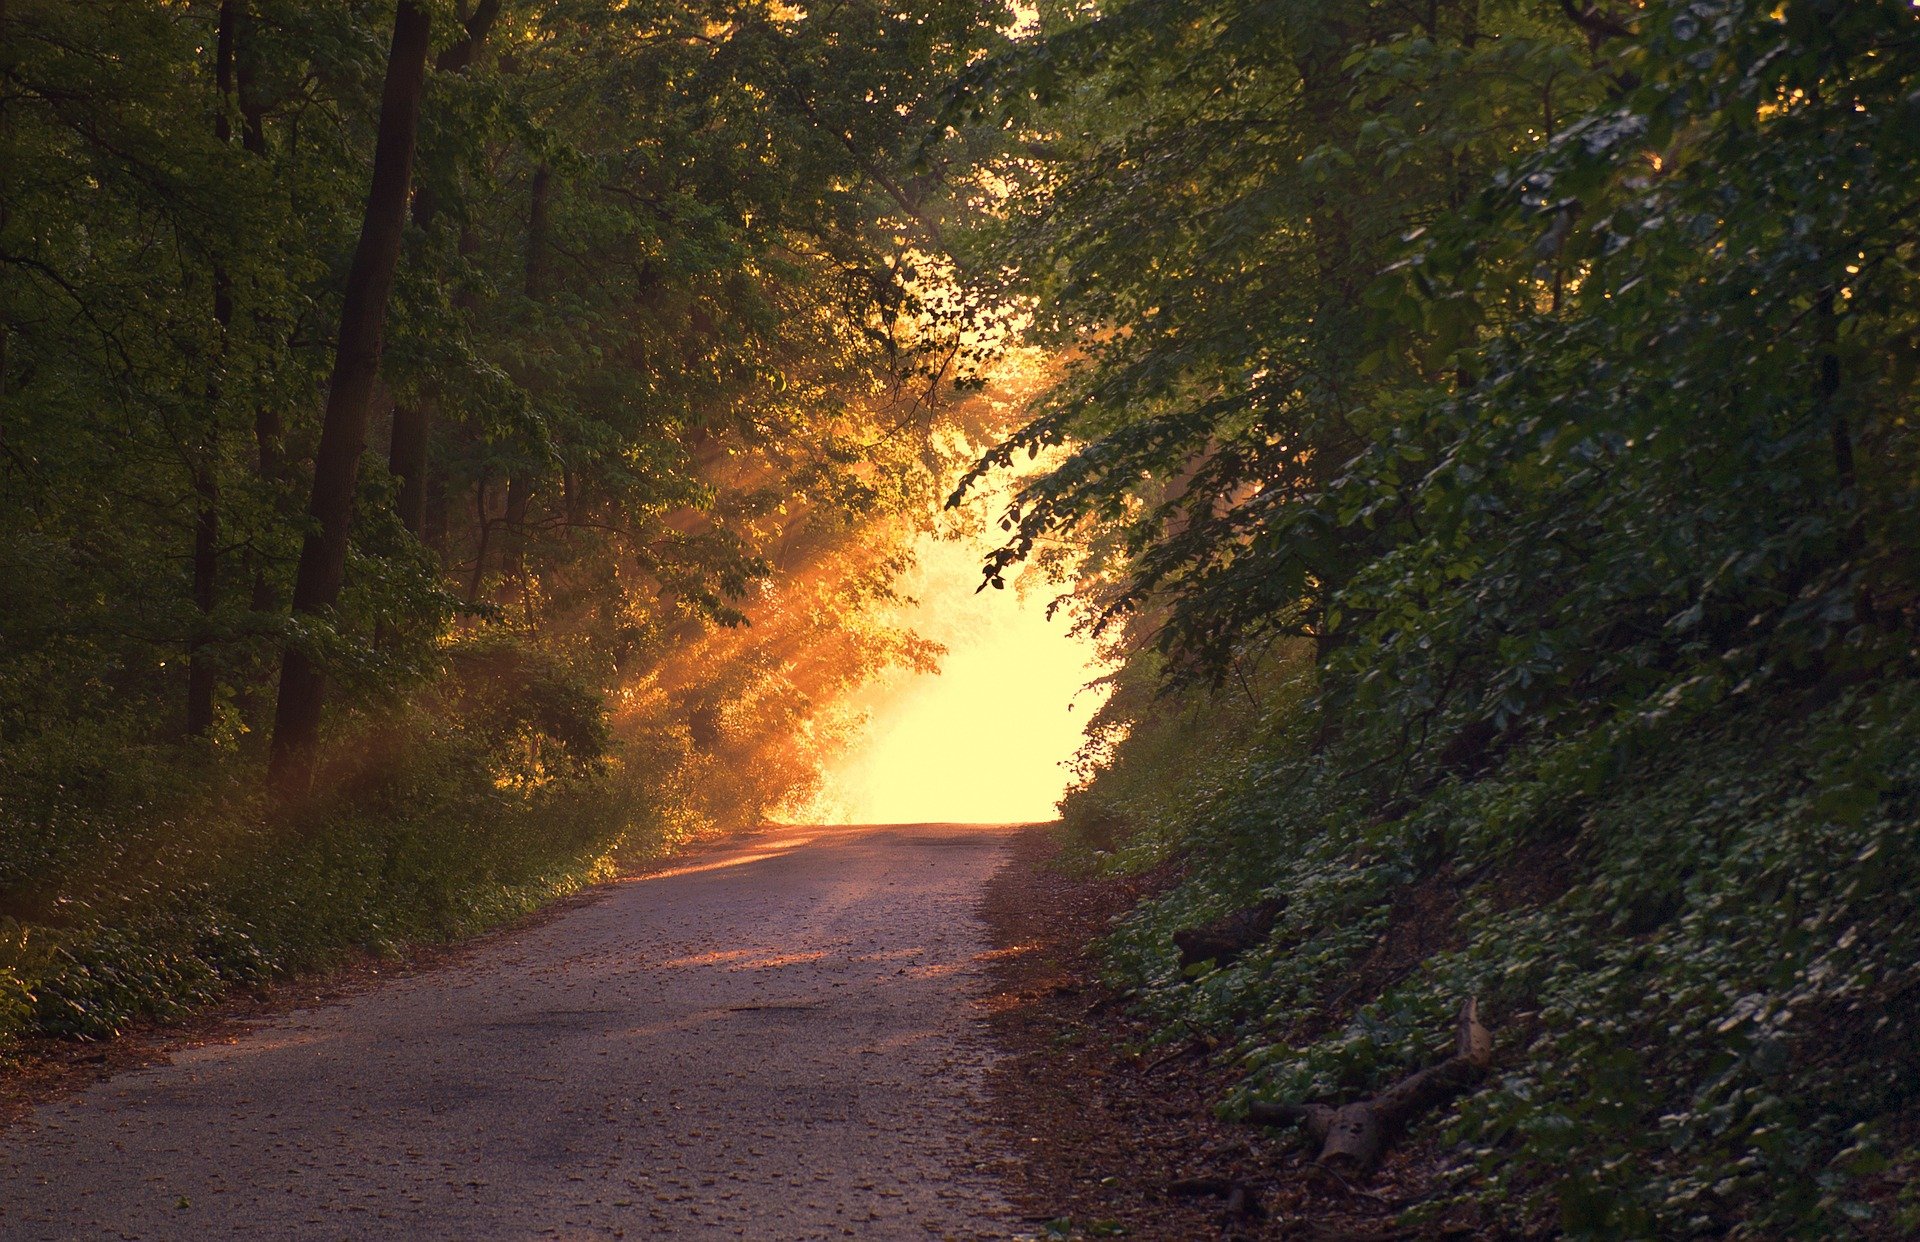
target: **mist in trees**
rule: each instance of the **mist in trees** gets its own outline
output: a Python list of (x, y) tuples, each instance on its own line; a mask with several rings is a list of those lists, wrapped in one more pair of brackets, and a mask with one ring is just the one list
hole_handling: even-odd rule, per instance
[(348, 717), (424, 676), (450, 634), (499, 624), (627, 666), (673, 631), (735, 621), (751, 584), (907, 497), (922, 473), (933, 409), (924, 390), (954, 355), (916, 316), (908, 253), (933, 192), (913, 167), (936, 91), (997, 33), (990, 12), (965, 4), (894, 16), (851, 5), (809, 19), (768, 6), (256, 5), (8, 6), (5, 385), (10, 567), (20, 595), (7, 621), (7, 704), (18, 738), (54, 720), (124, 721), (130, 740), (180, 732), (229, 749), (271, 734), (276, 767), (301, 789), (320, 733), (323, 679), (331, 716)]

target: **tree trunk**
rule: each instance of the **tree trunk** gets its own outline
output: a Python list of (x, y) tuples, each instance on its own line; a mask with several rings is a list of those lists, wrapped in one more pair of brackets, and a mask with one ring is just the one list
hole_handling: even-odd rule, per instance
[[(388, 469), (399, 483), (395, 508), (404, 528), (417, 539), (426, 537), (427, 474), (431, 425), (438, 406), (437, 394), (425, 393), (412, 400), (396, 403), (393, 413)], [(435, 58), (435, 71), (446, 74), (462, 74), (474, 61), (501, 9), (501, 0), (482, 0), (465, 23), (465, 34)], [(414, 194), (413, 220), (424, 231), (438, 212), (438, 198), (426, 185)], [(470, 254), (478, 246), (470, 228), (462, 230), (460, 254)], [(471, 310), (471, 297), (463, 293), (454, 300), (457, 310)]]
[[(257, 80), (257, 57), (251, 51), (249, 14), (242, 7), (233, 14), (234, 45), (232, 62), (235, 85), (235, 97), (242, 120), (241, 136), (242, 148), (251, 156), (262, 157), (266, 155), (265, 107), (260, 98)], [(255, 412), (255, 436), (260, 476), (268, 481), (278, 477), (283, 430), (277, 409), (263, 403)], [(222, 23), (226, 23), (227, 5), (222, 6)]]
[(478, 602), (484, 578), (492, 521), (488, 514), (487, 479), (483, 476), (475, 483), (475, 500), (478, 523), (474, 561), (467, 591), (467, 603), (473, 604)]
[[(186, 732), (191, 736), (205, 736), (212, 730), (217, 686), (214, 663), (209, 652), (211, 619), (217, 605), (219, 522), (219, 360), (224, 354), (233, 311), (230, 274), (217, 254), (212, 263), (213, 315), (216, 328), (215, 361), (207, 386), (207, 434), (192, 476), (196, 503), (192, 559), (193, 601), (199, 616), (196, 631), (189, 642)], [(234, 0), (223, 0), (217, 16), (215, 72), (217, 99), (214, 121), (215, 139), (224, 146), (233, 138), (228, 112), (234, 100), (236, 51), (236, 13)]]
[(450, 538), (451, 504), (445, 479), (430, 476), (425, 483), (426, 495), (422, 537), (427, 546), (445, 563)]
[(550, 168), (542, 162), (533, 175), (530, 191), (524, 290), (529, 300), (538, 301), (544, 296), (546, 281), (546, 263), (547, 235), (549, 227)]
[[(292, 606), (296, 616), (319, 616), (332, 608), (342, 588), (359, 460), (365, 446), (386, 312), (404, 230), (430, 30), (429, 14), (412, 0), (399, 0), (383, 91), (372, 179), (360, 236), (345, 290), (334, 366), (315, 467), (309, 512), (311, 521), (298, 566)], [(324, 695), (324, 677), (310, 654), (295, 643), (284, 651), (268, 778), (284, 795), (300, 795), (310, 788)]]
[[(526, 526), (535, 480), (530, 472), (520, 468), (509, 475), (502, 522), (504, 539), (501, 583), (497, 600), (502, 606), (526, 599), (525, 564)], [(544, 298), (547, 282), (547, 240), (550, 224), (551, 172), (543, 162), (535, 171), (531, 180), (526, 243), (524, 291), (530, 302)]]
[(421, 395), (410, 401), (396, 401), (393, 411), (388, 471), (397, 479), (396, 511), (404, 528), (417, 539), (423, 536), (424, 525), (429, 434), (437, 398), (431, 395)]
[(533, 488), (530, 476), (525, 471), (515, 471), (509, 478), (502, 523), (504, 538), (502, 578), (498, 602), (504, 606), (526, 598), (525, 566), (526, 526)]
[[(192, 563), (194, 605), (199, 615), (198, 629), (189, 643), (188, 658), (187, 734), (197, 737), (209, 734), (213, 726), (217, 682), (215, 664), (210, 652), (212, 615), (217, 605), (218, 577), (219, 497), (216, 462), (204, 462), (195, 472), (194, 488), (196, 499)], [(210, 454), (216, 445), (210, 444), (205, 447)]]

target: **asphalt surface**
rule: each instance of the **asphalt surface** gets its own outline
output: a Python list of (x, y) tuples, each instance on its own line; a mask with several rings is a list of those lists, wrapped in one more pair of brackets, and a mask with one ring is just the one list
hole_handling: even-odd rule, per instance
[(551, 922), (489, 941), (459, 964), (382, 983), (335, 1004), (260, 1019), (248, 1032), (174, 1051), (169, 1063), (124, 1074), (44, 1106), (0, 1136), (0, 1239), (429, 1238), (1007, 1238), (1020, 1233), (993, 1177), (1003, 1157), (980, 1127), (988, 1050), (975, 1007), (987, 943), (976, 910), (983, 884), (1006, 856), (1009, 829), (925, 825), (771, 831), (657, 875), (626, 881)]

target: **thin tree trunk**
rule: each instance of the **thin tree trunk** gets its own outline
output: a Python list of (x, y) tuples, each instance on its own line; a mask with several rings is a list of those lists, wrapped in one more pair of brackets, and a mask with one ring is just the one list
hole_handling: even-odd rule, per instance
[[(429, 13), (411, 0), (399, 0), (384, 85), (372, 179), (360, 236), (345, 290), (335, 363), (315, 466), (309, 513), (312, 522), (301, 553), (292, 606), (296, 616), (319, 616), (332, 608), (342, 588), (359, 460), (365, 446), (387, 308), (404, 229), (430, 32)], [(324, 699), (324, 677), (308, 651), (292, 644), (284, 651), (268, 779), (284, 795), (300, 795), (310, 787)]]
[[(241, 134), (242, 149), (255, 159), (266, 157), (265, 107), (260, 98), (257, 79), (257, 57), (252, 52), (250, 15), (243, 4), (235, 18), (235, 68), (236, 98), (242, 121)], [(280, 479), (284, 430), (278, 409), (263, 400), (254, 409), (254, 435), (258, 478), (270, 485)], [(250, 548), (246, 559), (252, 562), (249, 608), (258, 614), (276, 611), (275, 593), (264, 566)]]
[[(249, 52), (248, 33), (251, 27), (250, 15), (243, 9), (234, 13), (233, 26), (235, 39), (232, 62), (236, 88), (235, 96), (242, 119), (241, 138), (243, 150), (256, 158), (266, 156), (265, 108), (259, 96), (256, 57)], [(263, 402), (255, 411), (255, 437), (260, 477), (269, 480), (277, 479), (281, 466), (282, 427), (278, 410)], [(223, 24), (228, 6), (223, 5)]]
[[(416, 538), (424, 538), (431, 426), (439, 405), (438, 394), (429, 391), (410, 401), (396, 403), (393, 413), (388, 470), (399, 482), (395, 508), (404, 528)], [(474, 61), (501, 9), (501, 0), (482, 0), (465, 23), (465, 35), (440, 53), (435, 62), (435, 72), (452, 75), (463, 74)], [(413, 219), (425, 231), (438, 212), (438, 198), (430, 186), (422, 186), (414, 196)], [(470, 227), (462, 230), (459, 253), (469, 255), (478, 245)], [(471, 310), (471, 297), (463, 291), (455, 300), (457, 310)]]
[(487, 483), (484, 476), (476, 481), (476, 508), (478, 524), (474, 561), (467, 592), (467, 603), (472, 604), (477, 603), (484, 580), (485, 567), (492, 523), (487, 511), (488, 507)]
[(550, 169), (544, 162), (536, 169), (531, 182), (530, 192), (524, 289), (528, 299), (538, 301), (544, 296), (547, 275), (546, 262), (547, 234), (549, 229)]
[(422, 537), (427, 546), (445, 563), (450, 536), (451, 517), (449, 496), (445, 480), (439, 477), (430, 477), (425, 484), (426, 498)]
[[(523, 603), (527, 598), (525, 575), (526, 522), (535, 485), (534, 477), (527, 470), (516, 470), (509, 477), (503, 520), (505, 543), (502, 586), (497, 600), (503, 605), (513, 602), (516, 592)], [(531, 179), (526, 244), (524, 291), (530, 302), (543, 300), (548, 282), (547, 245), (550, 224), (551, 170), (543, 162), (536, 169)]]
[(531, 477), (525, 471), (515, 471), (509, 478), (502, 524), (505, 543), (502, 571), (502, 580), (498, 601), (504, 606), (526, 598), (525, 563), (526, 525), (533, 488)]
[(417, 539), (423, 535), (424, 524), (429, 435), (437, 398), (429, 393), (408, 401), (396, 401), (393, 412), (388, 469), (398, 482), (396, 511), (404, 528)]
[[(203, 737), (212, 731), (217, 684), (215, 662), (209, 650), (211, 619), (217, 605), (218, 587), (219, 495), (216, 463), (204, 462), (195, 472), (194, 486), (196, 502), (193, 545), (193, 599), (199, 618), (197, 631), (189, 643), (188, 658), (187, 734)], [(217, 442), (204, 446), (209, 455), (215, 450)]]
[[(188, 648), (187, 734), (198, 737), (211, 733), (218, 682), (209, 648), (212, 615), (218, 603), (219, 482), (218, 475), (220, 382), (218, 377), (233, 313), (231, 279), (223, 260), (216, 255), (212, 265), (213, 309), (217, 340), (206, 393), (208, 432), (192, 476), (196, 503), (192, 557), (193, 601), (200, 618)], [(215, 73), (217, 97), (214, 125), (215, 139), (224, 146), (233, 138), (229, 116), (235, 89), (236, 14), (234, 0), (223, 0), (217, 16)]]

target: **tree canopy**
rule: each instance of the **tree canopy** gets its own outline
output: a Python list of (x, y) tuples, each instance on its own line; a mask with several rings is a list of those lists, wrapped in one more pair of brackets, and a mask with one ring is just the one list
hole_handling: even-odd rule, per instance
[[(941, 86), (997, 36), (991, 13), (958, 3), (897, 12), (840, 4), (811, 15), (772, 4), (484, 4), (421, 8), (433, 40), (403, 247), (385, 320), (367, 465), (357, 471), (344, 595), (288, 620), (314, 454), (374, 141), (393, 11), (380, 5), (236, 3), (9, 6), (5, 73), (6, 555), (19, 598), (6, 617), (5, 711), (19, 731), (52, 711), (185, 729), (228, 743), (266, 725), (250, 696), (280, 644), (310, 655), (344, 690), (343, 709), (416, 681), (452, 626), (493, 619), (626, 665), (684, 626), (741, 621), (744, 602), (776, 564), (791, 568), (877, 510), (897, 511), (923, 486), (935, 373), (953, 367), (953, 347), (918, 326), (911, 253), (926, 246), (936, 191), (913, 159)], [(218, 707), (184, 721), (187, 662), (212, 669)]]

